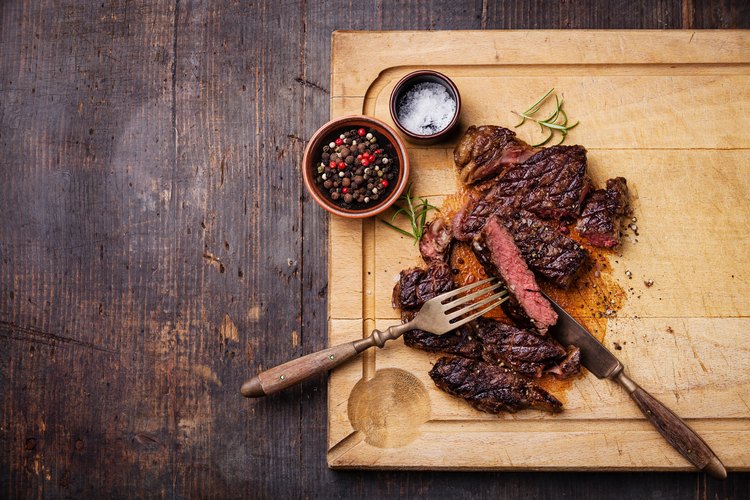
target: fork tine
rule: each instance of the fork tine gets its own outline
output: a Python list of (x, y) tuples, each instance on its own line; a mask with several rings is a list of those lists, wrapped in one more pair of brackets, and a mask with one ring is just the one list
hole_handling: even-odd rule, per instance
[(468, 292), (470, 290), (472, 290), (478, 286), (497, 280), (498, 279), (493, 277), (487, 279), (476, 282), (470, 284), (446, 293), (440, 295), (434, 298), (438, 299), (442, 303), (448, 299), (455, 297), (457, 295)]
[(453, 301), (448, 302), (443, 305), (446, 311), (456, 307), (465, 303), (471, 300), (479, 297), (483, 295), (494, 291), (501, 287), (503, 283), (499, 283), (483, 288), (478, 291), (472, 293), (465, 296), (460, 297)]
[(478, 312), (451, 324), (452, 328), (457, 328), (479, 317), (493, 309), (501, 304), (506, 301), (510, 297), (506, 296), (501, 299), (495, 303), (490, 305), (484, 309)]
[(484, 305), (502, 298), (508, 294), (507, 290), (503, 290), (495, 294), (480, 301), (468, 305), (455, 312), (446, 315), (446, 317), (449, 321), (464, 315), (470, 312), (474, 311)]

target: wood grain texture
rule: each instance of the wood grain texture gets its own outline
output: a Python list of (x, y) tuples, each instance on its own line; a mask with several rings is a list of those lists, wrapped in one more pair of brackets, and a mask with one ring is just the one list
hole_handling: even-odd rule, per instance
[(478, 498), (536, 497), (617, 498), (747, 498), (750, 494), (748, 474), (732, 474), (724, 484), (693, 474), (653, 474), (334, 472), (326, 468), (326, 394), (323, 377), (263, 401), (247, 402), (237, 391), (248, 374), (326, 346), (327, 220), (295, 181), (304, 141), (329, 116), (330, 36), (333, 29), (373, 29), (588, 28), (689, 28), (747, 27), (749, 20), (742, 2), (694, 2), (694, 27), (682, 22), (683, 5), (672, 3), (586, 2), (382, 2), (372, 5), (343, 2), (264, 2), (112, 1), (87, 2), (7, 1), (0, 5), (0, 229), (0, 497), (182, 497), (201, 496), (263, 498), (347, 497)]

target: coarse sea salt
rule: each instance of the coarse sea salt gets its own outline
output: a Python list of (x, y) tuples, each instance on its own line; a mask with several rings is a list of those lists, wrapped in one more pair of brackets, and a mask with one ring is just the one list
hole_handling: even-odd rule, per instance
[(430, 135), (440, 132), (449, 125), (456, 113), (456, 103), (444, 86), (437, 83), (426, 82), (417, 84), (408, 91), (400, 101), (398, 111), (398, 120), (404, 128), (417, 135)]

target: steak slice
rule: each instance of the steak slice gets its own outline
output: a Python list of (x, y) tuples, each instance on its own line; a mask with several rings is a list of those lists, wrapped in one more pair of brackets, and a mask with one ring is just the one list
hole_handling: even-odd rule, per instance
[(506, 411), (511, 413), (531, 407), (552, 412), (561, 412), (562, 403), (536, 384), (506, 368), (471, 359), (455, 357), (442, 357), (435, 364), (429, 373), (436, 385), (445, 392), (464, 399), (475, 408), (482, 411), (495, 414)]
[(467, 241), (479, 232), (488, 218), (508, 207), (527, 210), (544, 219), (565, 220), (573, 220), (579, 215), (583, 201), (590, 189), (591, 183), (586, 172), (586, 150), (581, 146), (555, 146), (541, 150), (523, 163), (512, 166), (500, 177), (494, 179), (495, 185), (478, 198), (469, 199), (466, 205), (458, 212), (453, 221), (454, 234), (458, 240)]
[(577, 242), (561, 233), (556, 227), (542, 221), (531, 213), (521, 210), (506, 210), (500, 214), (500, 219), (505, 227), (510, 232), (524, 259), (536, 274), (547, 281), (561, 288), (569, 287), (583, 268), (588, 258), (588, 253)]
[(565, 358), (556, 365), (546, 370), (546, 373), (552, 374), (559, 379), (565, 379), (580, 373), (581, 366), (580, 361), (580, 349), (575, 346), (569, 346)]
[(557, 341), (550, 337), (540, 337), (529, 331), (490, 318), (479, 318), (471, 324), (472, 334), (468, 337), (477, 339), (481, 343), (482, 349), (482, 358), (485, 362), (508, 367), (519, 373), (529, 376), (539, 378), (545, 371), (555, 369), (566, 355), (566, 351)]
[(453, 241), (453, 235), (450, 228), (442, 218), (437, 218), (427, 225), (419, 242), (419, 249), (424, 261), (429, 264), (436, 261), (448, 262)]
[(403, 310), (419, 309), (426, 301), (436, 296), (454, 289), (451, 268), (447, 263), (442, 261), (434, 261), (427, 270), (419, 268), (412, 268), (401, 271), (399, 280), (394, 288), (392, 296), (392, 304), (394, 308), (399, 308)]
[(488, 125), (484, 126), (470, 126), (454, 149), (454, 161), (459, 171), (459, 178), (466, 184), (472, 184), (490, 177), (501, 175), (511, 166), (525, 161), (539, 150), (518, 139), (513, 131), (502, 127)]
[(403, 337), (405, 345), (414, 348), (430, 352), (438, 352), (455, 355), (478, 360), (482, 360), (483, 345), (476, 338), (472, 337), (472, 329), (466, 325), (462, 327), (442, 335), (437, 335), (421, 330), (412, 330), (404, 333)]
[(622, 216), (626, 215), (629, 210), (627, 181), (621, 177), (608, 180), (606, 189), (599, 189), (595, 191), (588, 197), (581, 216), (576, 226), (577, 231), (586, 238), (592, 245), (610, 248), (620, 244), (620, 232)]
[(472, 249), (480, 262), (485, 268), (488, 274), (502, 279), (513, 300), (519, 305), (532, 324), (541, 334), (545, 334), (548, 328), (557, 322), (557, 315), (549, 302), (542, 294), (533, 274), (529, 269), (521, 254), (512, 236), (498, 217), (492, 217), (487, 222), (481, 233), (473, 242)]
[[(494, 319), (482, 317), (444, 335), (437, 335), (421, 330), (413, 330), (405, 333), (403, 337), (406, 346), (430, 352), (439, 352), (484, 361), (490, 364), (509, 367), (518, 373), (537, 378), (548, 371), (562, 377), (565, 373), (574, 374), (574, 370), (570, 362), (565, 365), (568, 353), (557, 341), (550, 337), (541, 337), (531, 332)], [(402, 313), (402, 320), (407, 321), (413, 317), (413, 312)]]

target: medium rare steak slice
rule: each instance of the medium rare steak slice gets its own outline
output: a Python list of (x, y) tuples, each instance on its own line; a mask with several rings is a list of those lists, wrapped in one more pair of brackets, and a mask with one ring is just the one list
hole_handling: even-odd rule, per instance
[(451, 268), (446, 262), (436, 261), (426, 270), (419, 268), (412, 268), (401, 271), (399, 280), (393, 289), (392, 302), (393, 307), (405, 310), (418, 309), (428, 300), (436, 296), (454, 289)]
[(528, 267), (512, 236), (498, 217), (493, 217), (487, 221), (482, 231), (473, 242), (472, 249), (480, 262), (485, 268), (488, 274), (502, 279), (511, 295), (512, 299), (516, 301), (537, 331), (544, 335), (550, 326), (555, 324), (557, 320), (557, 315), (548, 300), (543, 296), (534, 276)]
[(470, 126), (454, 149), (454, 161), (459, 171), (459, 178), (466, 184), (472, 184), (490, 177), (501, 175), (511, 166), (525, 161), (539, 150), (517, 138), (515, 132), (502, 127), (489, 125), (485, 126)]
[(458, 240), (467, 241), (479, 232), (488, 218), (508, 207), (527, 210), (544, 219), (565, 220), (575, 219), (579, 215), (583, 201), (590, 189), (591, 183), (586, 172), (586, 150), (581, 146), (553, 146), (537, 153), (525, 162), (511, 167), (501, 176), (494, 179), (495, 185), (481, 196), (468, 200), (467, 204), (458, 212), (453, 221), (454, 234)]
[(439, 261), (448, 262), (453, 241), (453, 235), (450, 228), (442, 218), (436, 218), (425, 227), (423, 234), (419, 242), (419, 249), (424, 261), (429, 264), (435, 261)]
[(499, 215), (502, 223), (511, 234), (523, 257), (533, 271), (540, 277), (561, 288), (566, 288), (571, 285), (586, 263), (588, 256), (587, 252), (574, 240), (564, 235), (555, 227), (542, 221), (531, 213), (521, 210), (506, 210)]
[(442, 357), (435, 364), (429, 373), (436, 385), (449, 394), (462, 398), (479, 410), (495, 414), (505, 411), (514, 412), (531, 407), (551, 412), (560, 412), (563, 404), (536, 384), (506, 368), (471, 359), (455, 357)]
[(627, 184), (625, 179), (621, 177), (607, 180), (607, 188), (594, 191), (587, 199), (581, 216), (575, 228), (594, 246), (611, 248), (620, 244), (621, 217), (628, 213), (629, 209)]

